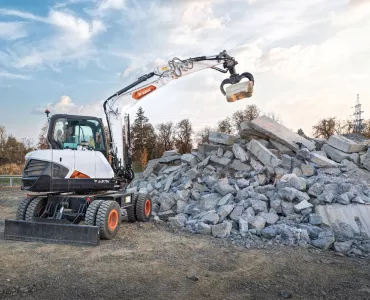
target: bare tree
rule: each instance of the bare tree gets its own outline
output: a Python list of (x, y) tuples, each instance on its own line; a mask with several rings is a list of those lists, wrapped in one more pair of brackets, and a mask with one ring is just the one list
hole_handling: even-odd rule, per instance
[(319, 138), (323, 138), (327, 139), (331, 136), (335, 134), (337, 130), (337, 121), (335, 117), (330, 117), (332, 118), (323, 119), (318, 122), (314, 127), (313, 125), (313, 133), (314, 137)]
[(48, 149), (49, 147), (49, 145), (47, 141), (47, 137), (48, 123), (45, 123), (42, 127), (39, 136), (37, 148), (40, 149)]
[(247, 105), (245, 109), (243, 110), (239, 110), (234, 113), (231, 118), (232, 119), (232, 123), (237, 131), (241, 130), (240, 129), (240, 124), (245, 121), (251, 121), (255, 119), (260, 115), (260, 111), (258, 107), (255, 105)]
[(5, 163), (5, 147), (7, 138), (6, 134), (6, 130), (5, 127), (1, 126), (0, 127), (0, 164)]
[(175, 127), (173, 123), (174, 122), (168, 122), (166, 123), (161, 123), (156, 126), (157, 129), (158, 145), (160, 147), (165, 151), (172, 150), (174, 146), (175, 140)]
[(370, 119), (366, 121), (363, 124), (363, 128), (362, 135), (365, 136), (365, 137), (370, 139)]
[(228, 117), (218, 122), (217, 131), (220, 132), (228, 134), (231, 134), (233, 130), (233, 125), (232, 127), (231, 119)]
[(211, 131), (215, 131), (217, 130), (213, 130), (211, 127), (207, 126), (198, 131), (197, 132), (195, 136), (196, 143), (199, 145), (205, 143), (209, 143), (209, 135)]
[(270, 118), (276, 122), (282, 124), (283, 124), (282, 120), (280, 116), (274, 112), (268, 112), (264, 114), (266, 116)]
[(182, 154), (190, 152), (192, 148), (192, 137), (193, 131), (191, 123), (188, 119), (182, 119), (176, 126), (176, 137), (175, 141), (176, 147), (179, 151)]

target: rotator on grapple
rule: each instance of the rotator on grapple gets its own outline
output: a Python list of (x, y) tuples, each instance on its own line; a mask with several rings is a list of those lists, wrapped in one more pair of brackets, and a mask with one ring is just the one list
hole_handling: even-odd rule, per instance
[[(122, 110), (118, 102), (124, 99), (138, 101), (173, 80), (204, 69), (209, 68), (225, 73), (229, 72), (231, 76), (222, 82), (220, 88), (229, 103), (252, 96), (255, 78), (249, 73), (237, 74), (235, 70), (236, 60), (224, 51), (217, 55), (196, 57), (183, 60), (175, 58), (152, 72), (140, 77), (137, 81), (122, 89), (107, 99), (103, 106), (108, 126), (110, 141), (108, 146), (104, 132), (104, 125), (102, 119), (96, 117), (59, 114), (49, 117), (50, 111), (46, 111), (49, 121), (47, 138), (50, 149), (34, 151), (26, 155), (26, 162), (22, 177), (22, 189), (32, 193), (20, 202), (16, 214), (16, 220), (5, 220), (5, 239), (67, 243), (86, 245), (98, 245), (101, 239), (112, 239), (116, 235), (122, 219), (122, 210), (126, 210), (129, 221), (149, 222), (152, 205), (149, 194), (135, 194), (125, 192), (125, 188), (134, 179), (131, 158), (130, 123), (128, 114), (124, 118), (126, 134), (125, 148), (122, 138)], [(223, 68), (216, 67), (222, 63)], [(244, 77), (249, 81), (241, 81)]]

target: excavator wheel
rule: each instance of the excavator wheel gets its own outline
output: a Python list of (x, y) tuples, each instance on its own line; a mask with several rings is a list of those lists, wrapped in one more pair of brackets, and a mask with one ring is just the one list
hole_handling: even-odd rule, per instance
[(115, 201), (109, 201), (105, 200), (100, 206), (97, 213), (95, 224), (99, 227), (100, 233), (100, 238), (108, 240), (113, 239), (116, 235), (118, 231), (121, 220), (121, 208), (119, 204)]
[(26, 198), (21, 200), (21, 201), (18, 206), (16, 213), (16, 219), (19, 220), (25, 220), (27, 209), (30, 203), (34, 198), (30, 197), (28, 197)]
[(152, 210), (152, 206), (151, 197), (147, 194), (139, 194), (136, 201), (135, 205), (136, 219), (141, 222), (148, 222), (150, 219)]
[(132, 205), (126, 208), (127, 213), (128, 221), (132, 223), (136, 221), (137, 221), (135, 209), (136, 205), (136, 203), (138, 196), (139, 195), (135, 194), (132, 200)]
[(85, 223), (86, 225), (95, 226), (96, 222), (96, 218), (98, 211), (98, 210), (101, 205), (103, 201), (104, 200), (93, 200), (89, 206), (88, 206), (85, 217)]
[(43, 213), (45, 209), (47, 201), (47, 198), (42, 197), (42, 198), (37, 197), (37, 198), (32, 199), (32, 200), (29, 204), (26, 210), (25, 220), (28, 221), (33, 221), (35, 217), (36, 218), (42, 216)]

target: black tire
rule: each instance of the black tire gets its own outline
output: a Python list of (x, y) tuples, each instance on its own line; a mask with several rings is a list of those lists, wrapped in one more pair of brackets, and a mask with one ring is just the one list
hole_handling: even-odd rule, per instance
[(30, 203), (34, 198), (32, 197), (28, 197), (26, 198), (21, 200), (21, 201), (18, 206), (16, 213), (16, 219), (19, 220), (25, 220), (27, 209)]
[(139, 194), (136, 201), (135, 208), (136, 215), (136, 219), (141, 222), (147, 222), (149, 221), (151, 216), (152, 208), (151, 198), (149, 194)]
[(132, 200), (132, 205), (126, 208), (127, 213), (128, 221), (132, 223), (137, 221), (135, 209), (136, 205), (136, 203), (138, 195), (136, 194), (135, 194)]
[(29, 204), (27, 208), (26, 213), (25, 220), (28, 221), (33, 221), (35, 217), (40, 217), (44, 211), (47, 202), (47, 198), (41, 197), (43, 198), (34, 198)]
[(96, 218), (99, 208), (104, 200), (94, 200), (88, 207), (86, 212), (85, 219), (85, 224), (88, 225), (95, 226), (96, 224)]
[(121, 221), (121, 208), (119, 204), (115, 201), (109, 201), (107, 200), (102, 202), (97, 212), (96, 221), (96, 226), (98, 226), (100, 231), (100, 235), (101, 239), (105, 239), (109, 240), (114, 238), (118, 231)]

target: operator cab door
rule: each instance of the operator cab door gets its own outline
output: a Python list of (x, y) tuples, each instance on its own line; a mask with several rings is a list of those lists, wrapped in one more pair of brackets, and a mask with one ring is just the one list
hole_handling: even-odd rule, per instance
[[(69, 172), (63, 181), (63, 185), (68, 183), (68, 190), (78, 189), (78, 186), (82, 185), (82, 181), (89, 180), (96, 178), (113, 178), (114, 174), (107, 160), (107, 149), (105, 141), (104, 129), (101, 119), (90, 117), (66, 115), (54, 115), (50, 121), (50, 126), (48, 134), (48, 139), (53, 149), (53, 163), (62, 165), (68, 168)], [(103, 168), (107, 169), (108, 172), (101, 172)], [(82, 179), (80, 181), (75, 179)], [(68, 178), (71, 180), (66, 180)]]

